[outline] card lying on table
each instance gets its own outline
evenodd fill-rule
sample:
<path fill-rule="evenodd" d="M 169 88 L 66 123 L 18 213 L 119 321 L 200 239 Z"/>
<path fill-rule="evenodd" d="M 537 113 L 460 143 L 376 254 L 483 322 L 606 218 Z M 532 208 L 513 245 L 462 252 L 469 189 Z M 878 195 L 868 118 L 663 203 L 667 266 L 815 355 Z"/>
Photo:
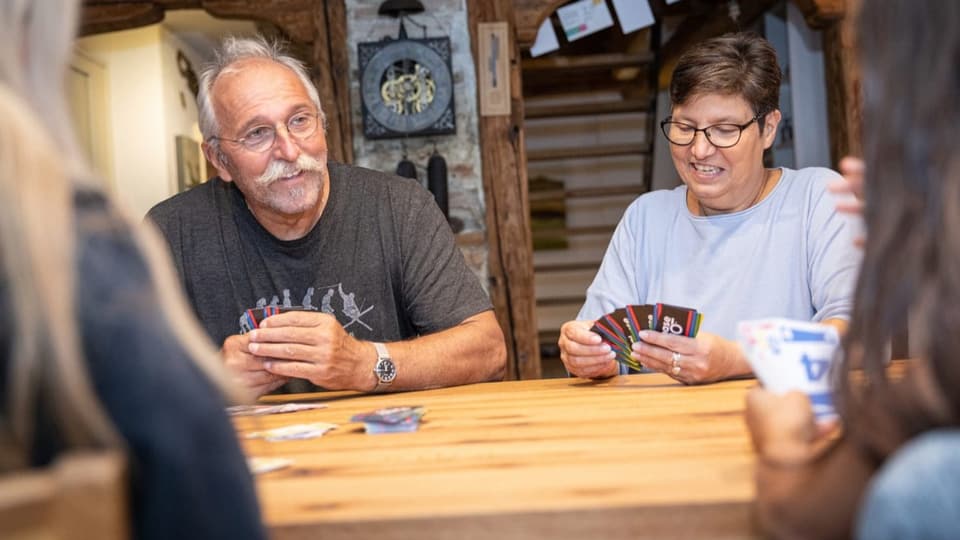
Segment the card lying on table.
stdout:
<path fill-rule="evenodd" d="M 615 360 L 638 372 L 643 367 L 631 357 L 632 344 L 639 340 L 639 331 L 644 330 L 651 330 L 690 337 L 695 337 L 702 321 L 702 314 L 694 309 L 659 303 L 656 304 L 629 305 L 598 318 L 591 330 L 600 335 L 616 354 Z"/>
<path fill-rule="evenodd" d="M 327 432 L 337 427 L 337 424 L 319 422 L 314 423 L 295 424 L 259 431 L 249 433 L 245 436 L 250 439 L 259 438 L 271 442 L 291 440 L 296 440 L 309 439 L 321 436 Z"/>
<path fill-rule="evenodd" d="M 299 411 L 326 408 L 326 404 L 304 403 L 284 403 L 286 404 L 269 405 L 265 404 L 249 405 L 242 405 L 227 407 L 226 412 L 232 416 L 254 416 L 276 414 L 290 413 Z"/>
<path fill-rule="evenodd" d="M 293 464 L 293 460 L 287 458 L 271 457 L 258 457 L 255 456 L 247 458 L 248 467 L 252 474 L 256 475 L 286 468 Z"/>
<path fill-rule="evenodd" d="M 372 412 L 357 414 L 352 417 L 350 421 L 364 423 L 367 434 L 407 432 L 417 431 L 420 421 L 426 411 L 423 406 L 404 406 L 379 409 Z"/>

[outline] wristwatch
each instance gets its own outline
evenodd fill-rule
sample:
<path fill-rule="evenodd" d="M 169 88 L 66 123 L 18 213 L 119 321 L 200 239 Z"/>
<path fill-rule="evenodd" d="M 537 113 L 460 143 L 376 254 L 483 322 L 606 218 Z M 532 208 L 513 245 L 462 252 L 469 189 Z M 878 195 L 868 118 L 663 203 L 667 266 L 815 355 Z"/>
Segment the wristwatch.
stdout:
<path fill-rule="evenodd" d="M 385 344 L 377 342 L 372 342 L 377 352 L 378 357 L 373 371 L 378 380 L 377 384 L 374 391 L 380 391 L 387 387 L 393 382 L 396 377 L 396 368 L 394 363 Z"/>

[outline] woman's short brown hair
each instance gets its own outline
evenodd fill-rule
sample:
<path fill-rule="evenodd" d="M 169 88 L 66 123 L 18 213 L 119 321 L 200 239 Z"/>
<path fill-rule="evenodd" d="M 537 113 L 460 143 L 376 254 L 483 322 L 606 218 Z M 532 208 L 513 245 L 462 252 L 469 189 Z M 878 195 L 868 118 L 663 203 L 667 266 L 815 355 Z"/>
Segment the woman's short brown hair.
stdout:
<path fill-rule="evenodd" d="M 684 104 L 693 97 L 708 94 L 735 95 L 743 97 L 752 107 L 754 114 L 765 114 L 779 108 L 779 91 L 782 77 L 775 50 L 767 40 L 755 33 L 731 33 L 696 44 L 682 54 L 673 72 L 670 87 L 671 104 L 675 106 Z"/>

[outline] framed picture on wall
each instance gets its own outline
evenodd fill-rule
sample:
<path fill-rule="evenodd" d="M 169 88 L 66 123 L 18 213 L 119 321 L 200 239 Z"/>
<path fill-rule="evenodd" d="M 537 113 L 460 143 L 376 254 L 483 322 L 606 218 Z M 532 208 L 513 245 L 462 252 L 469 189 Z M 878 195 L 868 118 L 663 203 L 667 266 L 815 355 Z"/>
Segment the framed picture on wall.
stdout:
<path fill-rule="evenodd" d="M 189 137 L 180 135 L 175 137 L 178 172 L 178 192 L 182 192 L 196 185 L 200 184 L 203 180 L 199 147 L 198 143 L 193 139 Z"/>

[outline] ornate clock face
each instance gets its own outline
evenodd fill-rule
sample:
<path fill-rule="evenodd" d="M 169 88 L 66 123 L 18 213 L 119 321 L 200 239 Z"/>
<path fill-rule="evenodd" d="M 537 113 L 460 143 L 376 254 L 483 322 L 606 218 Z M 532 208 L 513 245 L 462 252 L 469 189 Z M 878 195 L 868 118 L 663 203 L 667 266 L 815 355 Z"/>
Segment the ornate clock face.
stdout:
<path fill-rule="evenodd" d="M 365 138 L 380 139 L 422 135 L 451 134 L 456 132 L 453 92 L 453 82 L 450 64 L 450 42 L 448 38 L 387 40 L 357 44 L 361 78 L 360 91 L 363 104 L 363 125 Z"/>

